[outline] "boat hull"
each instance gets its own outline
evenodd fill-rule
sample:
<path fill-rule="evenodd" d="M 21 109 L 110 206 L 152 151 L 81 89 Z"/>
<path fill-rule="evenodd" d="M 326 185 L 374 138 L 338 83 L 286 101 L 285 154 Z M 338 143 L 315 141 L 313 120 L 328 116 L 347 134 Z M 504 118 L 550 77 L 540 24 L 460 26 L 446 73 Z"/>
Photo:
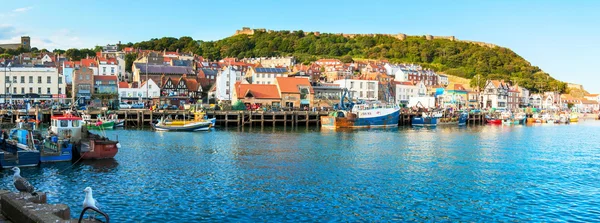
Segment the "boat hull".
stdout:
<path fill-rule="evenodd" d="M 489 124 L 502 124 L 502 120 L 498 119 L 489 119 L 485 121 Z"/>
<path fill-rule="evenodd" d="M 412 126 L 437 126 L 438 122 L 438 118 L 436 117 L 424 117 L 426 118 L 416 116 L 412 118 L 411 123 Z"/>
<path fill-rule="evenodd" d="M 110 121 L 108 122 L 103 122 L 102 124 L 98 125 L 97 125 L 94 123 L 92 123 L 86 124 L 87 129 L 94 130 L 111 129 L 113 129 L 115 125 L 115 123 L 114 121 Z"/>
<path fill-rule="evenodd" d="M 56 150 L 56 144 L 54 145 L 44 145 L 44 148 L 41 149 L 40 154 L 40 160 L 42 163 L 59 162 L 71 161 L 73 156 L 72 144 L 69 143 L 58 150 L 57 148 Z"/>
<path fill-rule="evenodd" d="M 190 123 L 192 124 L 180 125 L 172 125 L 166 124 L 167 125 L 156 124 L 152 124 L 153 128 L 157 131 L 181 131 L 185 132 L 204 131 L 208 131 L 212 126 L 212 121 L 206 121 L 208 122 Z"/>
<path fill-rule="evenodd" d="M 330 129 L 343 128 L 377 128 L 394 127 L 398 127 L 400 111 L 399 109 L 394 109 L 389 112 L 386 112 L 382 115 L 373 115 L 365 117 L 344 117 L 324 116 L 320 118 L 322 128 Z"/>
<path fill-rule="evenodd" d="M 88 143 L 81 143 L 81 145 L 77 147 L 77 153 L 79 159 L 89 160 L 98 159 L 105 159 L 114 158 L 118 152 L 118 141 L 90 139 Z"/>
<path fill-rule="evenodd" d="M 37 166 L 40 161 L 40 155 L 39 151 L 31 151 L 19 150 L 16 155 L 5 151 L 0 151 L 0 165 L 5 169 L 15 167 L 28 167 Z"/>

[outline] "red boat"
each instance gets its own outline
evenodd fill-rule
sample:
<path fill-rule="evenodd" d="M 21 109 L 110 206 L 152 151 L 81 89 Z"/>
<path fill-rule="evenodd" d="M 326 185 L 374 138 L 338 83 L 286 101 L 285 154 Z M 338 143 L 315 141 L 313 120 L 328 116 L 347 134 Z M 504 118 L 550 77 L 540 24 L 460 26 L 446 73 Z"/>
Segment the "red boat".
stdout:
<path fill-rule="evenodd" d="M 487 123 L 490 124 L 502 124 L 502 120 L 498 119 L 486 119 Z"/>

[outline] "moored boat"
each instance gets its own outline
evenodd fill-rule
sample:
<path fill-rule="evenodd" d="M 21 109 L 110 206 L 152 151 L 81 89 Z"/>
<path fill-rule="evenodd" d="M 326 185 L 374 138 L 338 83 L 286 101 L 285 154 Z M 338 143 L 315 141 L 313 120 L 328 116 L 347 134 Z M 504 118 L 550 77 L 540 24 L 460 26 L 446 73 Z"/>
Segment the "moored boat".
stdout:
<path fill-rule="evenodd" d="M 428 114 L 424 113 L 420 116 L 414 116 L 411 120 L 411 125 L 414 126 L 437 126 L 438 121 L 438 117 Z"/>
<path fill-rule="evenodd" d="M 339 110 L 331 113 L 327 116 L 321 117 L 321 126 L 324 128 L 363 128 L 386 127 L 397 127 L 400 113 L 400 107 L 393 105 L 355 105 L 353 109 L 349 110 Z"/>
<path fill-rule="evenodd" d="M 81 118 L 77 117 L 53 116 L 51 119 L 51 125 L 47 135 L 40 146 L 40 162 L 52 162 L 71 161 L 73 156 L 73 149 L 74 145 L 72 141 L 73 132 L 81 132 L 80 127 L 82 124 Z"/>
<path fill-rule="evenodd" d="M 468 114 L 467 112 L 463 112 L 459 115 L 458 124 L 459 126 L 466 125 L 468 120 Z"/>
<path fill-rule="evenodd" d="M 115 122 L 116 121 L 107 119 L 100 117 L 95 120 L 91 119 L 91 116 L 87 114 L 84 114 L 81 116 L 87 129 L 95 130 L 99 130 L 112 129 L 115 127 Z"/>
<path fill-rule="evenodd" d="M 2 136 L 0 139 L 1 146 L 0 153 L 0 164 L 3 168 L 22 167 L 37 166 L 40 161 L 40 153 L 35 146 L 35 142 L 32 130 L 21 127 L 10 129 L 10 133 L 2 129 Z"/>
<path fill-rule="evenodd" d="M 118 152 L 120 145 L 118 140 L 111 140 L 107 137 L 89 132 L 86 126 L 82 124 L 84 120 L 80 117 L 75 116 L 68 112 L 61 116 L 56 116 L 52 117 L 53 120 L 60 121 L 57 125 L 52 125 L 50 131 L 60 137 L 62 136 L 67 139 L 72 145 L 73 150 L 72 155 L 73 159 L 101 159 L 114 158 Z"/>
<path fill-rule="evenodd" d="M 570 122 L 578 122 L 578 117 L 579 117 L 577 113 L 571 113 L 570 118 Z"/>
<path fill-rule="evenodd" d="M 206 117 L 203 112 L 196 112 L 193 120 L 166 120 L 163 118 L 156 123 L 153 123 L 152 126 L 156 131 L 186 131 L 190 132 L 195 131 L 206 131 L 213 127 L 216 120 L 215 118 L 210 119 L 206 119 Z"/>

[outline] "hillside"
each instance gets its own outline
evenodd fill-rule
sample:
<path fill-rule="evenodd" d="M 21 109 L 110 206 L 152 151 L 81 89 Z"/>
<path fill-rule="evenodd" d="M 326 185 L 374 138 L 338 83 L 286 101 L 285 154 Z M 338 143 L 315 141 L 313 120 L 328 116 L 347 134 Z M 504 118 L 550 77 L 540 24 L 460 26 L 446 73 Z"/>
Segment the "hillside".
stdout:
<path fill-rule="evenodd" d="M 293 56 L 297 57 L 299 62 L 306 63 L 322 58 L 339 58 L 346 62 L 354 58 L 377 59 L 386 59 L 394 63 L 417 63 L 429 68 L 455 76 L 466 78 L 472 78 L 476 75 L 481 75 L 480 80 L 493 79 L 501 79 L 517 83 L 521 86 L 536 91 L 556 90 L 562 92 L 566 91 L 566 84 L 553 78 L 536 66 L 532 66 L 529 62 L 511 50 L 503 47 L 490 46 L 449 39 L 435 39 L 413 36 L 400 39 L 389 35 L 365 35 L 347 36 L 339 34 L 316 33 L 299 31 L 268 31 L 254 30 L 253 35 L 239 34 L 216 41 L 194 41 L 191 37 L 153 39 L 137 43 L 130 43 L 126 45 L 144 49 L 161 50 L 166 49 L 172 51 L 179 50 L 185 52 L 192 52 L 210 59 L 219 59 L 227 57 L 238 57 Z"/>

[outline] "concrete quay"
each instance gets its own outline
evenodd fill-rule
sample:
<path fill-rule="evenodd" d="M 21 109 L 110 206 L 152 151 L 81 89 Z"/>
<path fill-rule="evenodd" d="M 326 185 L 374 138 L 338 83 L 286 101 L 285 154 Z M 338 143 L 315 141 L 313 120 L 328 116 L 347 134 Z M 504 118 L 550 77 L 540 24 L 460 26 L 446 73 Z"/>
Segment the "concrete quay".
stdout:
<path fill-rule="evenodd" d="M 22 197 L 18 193 L 14 193 L 6 190 L 0 190 L 0 223 L 8 222 L 21 223 L 74 223 L 78 222 L 78 219 L 72 219 L 70 212 L 70 208 L 64 204 L 47 204 L 46 193 L 39 192 L 39 196 L 35 197 L 30 195 L 26 195 Z M 81 222 L 89 223 L 102 222 L 97 220 L 82 220 Z"/>

